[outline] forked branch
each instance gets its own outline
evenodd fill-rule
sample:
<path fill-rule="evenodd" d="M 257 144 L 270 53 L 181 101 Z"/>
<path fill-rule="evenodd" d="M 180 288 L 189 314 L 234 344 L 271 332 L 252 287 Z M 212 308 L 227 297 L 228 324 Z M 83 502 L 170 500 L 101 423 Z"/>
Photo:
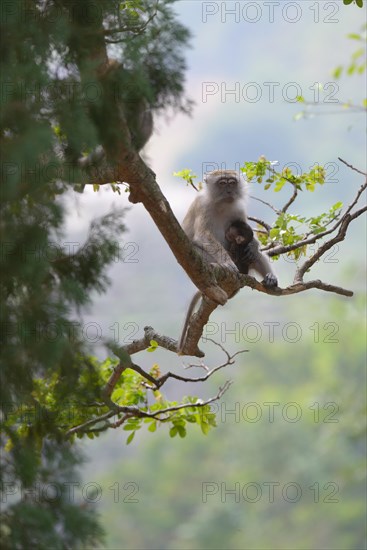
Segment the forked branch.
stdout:
<path fill-rule="evenodd" d="M 133 370 L 142 376 L 147 382 L 142 381 L 143 385 L 150 390 L 155 391 L 162 387 L 169 379 L 175 379 L 184 382 L 194 383 L 205 382 L 216 372 L 234 363 L 235 358 L 241 351 L 231 355 L 220 345 L 227 358 L 223 363 L 211 369 L 203 365 L 191 365 L 205 368 L 206 375 L 195 377 L 182 376 L 172 372 L 168 372 L 159 377 L 155 378 L 133 362 L 127 350 L 130 349 L 133 354 L 139 351 L 142 346 L 146 345 L 147 340 L 154 334 L 156 339 L 160 338 L 151 327 L 146 327 L 144 337 L 136 342 L 135 349 L 128 345 L 116 350 L 121 362 L 115 369 L 104 389 L 104 404 L 99 405 L 109 407 L 108 411 L 74 427 L 67 431 L 66 436 L 85 433 L 98 433 L 111 428 L 118 428 L 130 418 L 141 418 L 156 419 L 162 422 L 168 422 L 177 411 L 189 408 L 194 409 L 204 407 L 220 399 L 230 386 L 232 381 L 227 380 L 218 390 L 217 394 L 209 399 L 169 406 L 156 410 L 147 407 L 127 406 L 120 406 L 112 401 L 111 396 L 117 384 L 122 373 L 128 368 Z M 167 344 L 167 339 L 163 338 L 160 343 Z M 111 421 L 113 417 L 117 417 L 115 421 Z"/>

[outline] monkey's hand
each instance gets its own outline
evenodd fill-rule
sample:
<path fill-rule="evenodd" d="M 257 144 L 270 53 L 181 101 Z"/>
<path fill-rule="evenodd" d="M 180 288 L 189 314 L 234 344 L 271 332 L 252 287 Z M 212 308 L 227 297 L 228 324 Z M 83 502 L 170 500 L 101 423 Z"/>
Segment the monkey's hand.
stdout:
<path fill-rule="evenodd" d="M 264 278 L 262 282 L 263 285 L 270 288 L 277 287 L 278 285 L 278 281 L 276 276 L 272 273 L 267 273 Z"/>

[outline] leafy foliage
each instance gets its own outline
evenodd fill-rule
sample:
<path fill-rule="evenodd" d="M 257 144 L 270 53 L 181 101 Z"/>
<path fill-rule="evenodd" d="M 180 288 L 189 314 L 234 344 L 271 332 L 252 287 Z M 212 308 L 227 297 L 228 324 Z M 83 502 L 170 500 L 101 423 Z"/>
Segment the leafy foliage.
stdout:
<path fill-rule="evenodd" d="M 6 520 L 2 522 L 1 532 L 2 548 L 8 550 L 16 548 L 36 548 L 61 550 L 67 547 L 74 548 L 90 545 L 95 548 L 103 533 L 98 524 L 95 511 L 80 497 L 81 478 L 76 473 L 76 466 L 80 467 L 84 462 L 74 448 L 71 452 L 69 444 L 53 441 L 44 441 L 41 455 L 34 446 L 34 438 L 29 434 L 19 437 L 13 450 L 18 466 L 22 472 L 28 470 L 28 479 L 23 479 L 20 486 L 16 475 L 8 477 L 3 487 L 5 500 L 15 494 L 15 503 L 2 505 L 3 513 Z M 93 502 L 93 495 L 89 495 L 90 502 Z"/>
<path fill-rule="evenodd" d="M 275 163 L 266 159 L 265 157 L 261 157 L 257 162 L 245 162 L 242 171 L 246 176 L 247 180 L 251 182 L 255 180 L 259 183 L 265 182 L 264 189 L 269 190 L 274 183 L 274 191 L 279 192 L 288 182 L 300 190 L 305 190 L 314 192 L 316 184 L 323 185 L 325 181 L 325 171 L 322 166 L 317 165 L 308 172 L 299 175 L 293 173 L 289 167 L 284 168 L 279 174 L 273 167 Z"/>
<path fill-rule="evenodd" d="M 89 368 L 80 372 L 72 387 L 64 398 L 60 394 L 60 380 L 55 372 L 34 380 L 34 388 L 29 399 L 24 401 L 17 409 L 8 408 L 3 427 L 10 436 L 5 447 L 8 452 L 13 451 L 15 445 L 25 441 L 32 436 L 41 446 L 43 437 L 48 436 L 59 440 L 71 430 L 71 441 L 86 436 L 92 439 L 110 427 L 117 427 L 123 424 L 123 430 L 135 432 L 129 436 L 127 443 L 131 442 L 136 431 L 148 424 L 148 431 L 154 432 L 158 425 L 167 423 L 171 426 L 169 433 L 172 438 L 177 434 L 181 437 L 186 437 L 186 423 L 198 424 L 205 435 L 209 429 L 216 426 L 215 416 L 211 411 L 209 405 L 203 405 L 197 397 L 184 397 L 181 403 L 167 400 L 162 393 L 147 383 L 142 376 L 131 369 L 126 369 L 116 384 L 111 397 L 112 401 L 122 409 L 126 406 L 130 411 L 122 410 L 109 415 L 109 421 L 105 422 L 105 415 L 110 412 L 109 404 L 104 403 L 102 392 L 119 360 L 108 358 L 101 363 L 96 358 L 88 357 Z M 149 374 L 156 379 L 160 376 L 160 367 L 155 363 Z M 100 421 L 90 426 L 91 420 L 100 419 Z M 79 430 L 72 430 L 76 426 L 80 426 Z M 177 407 L 177 410 L 166 410 Z"/>
<path fill-rule="evenodd" d="M 107 267 L 117 258 L 119 237 L 124 230 L 123 211 L 116 210 L 92 222 L 86 240 L 74 248 L 64 237 L 65 198 L 79 179 L 79 160 L 97 151 L 100 145 L 108 143 L 113 148 L 121 136 L 115 122 L 115 111 L 123 108 L 132 133 L 141 101 L 146 101 L 154 111 L 169 107 L 187 112 L 189 104 L 183 97 L 185 64 L 182 52 L 190 33 L 176 20 L 170 0 L 152 4 L 144 0 L 112 0 L 73 2 L 66 0 L 35 1 L 16 2 L 2 19 L 2 50 L 0 139 L 3 177 L 1 188 L 1 340 L 0 403 L 3 417 L 1 443 L 7 446 L 1 457 L 1 483 L 5 493 L 1 534 L 3 548 L 60 548 L 97 547 L 103 537 L 95 514 L 88 504 L 71 500 L 62 488 L 63 480 L 75 478 L 75 468 L 82 463 L 77 451 L 65 437 L 67 429 L 107 410 L 101 392 L 111 372 L 111 361 L 101 364 L 92 357 L 79 326 L 77 313 L 89 303 L 93 292 L 103 293 L 108 286 Z M 141 403 L 147 390 L 141 387 L 140 380 L 125 373 L 126 387 L 120 401 Z M 103 78 L 96 74 L 96 66 L 102 62 L 98 52 L 107 49 L 116 69 Z M 39 491 L 52 482 L 60 489 L 60 497 L 53 501 L 39 498 Z M 9 498 L 8 487 L 16 487 L 14 499 Z M 24 499 L 23 489 L 34 491 L 34 495 Z M 112 184 L 113 190 L 119 192 L 118 185 Z"/>
<path fill-rule="evenodd" d="M 195 188 L 196 190 L 196 187 L 193 180 L 197 179 L 197 175 L 194 174 L 191 169 L 186 169 L 176 172 L 172 173 L 175 177 L 179 177 L 183 179 L 187 182 L 187 184 Z M 198 190 L 202 188 L 202 183 L 200 182 L 198 186 Z"/>

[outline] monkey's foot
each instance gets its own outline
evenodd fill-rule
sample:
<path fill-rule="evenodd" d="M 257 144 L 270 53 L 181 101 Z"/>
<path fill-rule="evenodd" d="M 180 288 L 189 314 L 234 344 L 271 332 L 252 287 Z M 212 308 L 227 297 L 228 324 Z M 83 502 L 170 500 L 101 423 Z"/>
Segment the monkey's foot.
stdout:
<path fill-rule="evenodd" d="M 271 273 L 267 273 L 262 282 L 263 285 L 270 288 L 279 286 L 278 285 L 278 281 L 276 276 Z"/>
<path fill-rule="evenodd" d="M 216 303 L 224 306 L 228 299 L 228 297 L 225 291 L 223 290 L 218 286 L 212 286 L 205 289 L 205 295 Z"/>

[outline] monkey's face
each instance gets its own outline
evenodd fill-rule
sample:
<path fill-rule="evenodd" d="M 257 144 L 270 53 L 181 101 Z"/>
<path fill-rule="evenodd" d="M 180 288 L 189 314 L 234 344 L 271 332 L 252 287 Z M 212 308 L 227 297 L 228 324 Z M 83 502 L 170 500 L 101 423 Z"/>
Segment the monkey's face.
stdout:
<path fill-rule="evenodd" d="M 251 228 L 247 223 L 240 221 L 233 222 L 226 231 L 225 236 L 228 242 L 238 245 L 246 246 L 252 241 L 253 237 L 253 232 Z"/>
<path fill-rule="evenodd" d="M 232 226 L 231 225 L 227 231 L 226 230 L 225 236 L 227 240 L 231 243 L 234 243 L 238 245 L 245 243 L 246 239 L 242 236 L 236 228 Z"/>
<path fill-rule="evenodd" d="M 206 180 L 208 187 L 208 191 L 216 202 L 232 202 L 241 198 L 243 193 L 243 190 L 236 173 L 231 171 L 228 175 L 224 172 L 216 174 L 214 173 L 208 174 Z"/>

